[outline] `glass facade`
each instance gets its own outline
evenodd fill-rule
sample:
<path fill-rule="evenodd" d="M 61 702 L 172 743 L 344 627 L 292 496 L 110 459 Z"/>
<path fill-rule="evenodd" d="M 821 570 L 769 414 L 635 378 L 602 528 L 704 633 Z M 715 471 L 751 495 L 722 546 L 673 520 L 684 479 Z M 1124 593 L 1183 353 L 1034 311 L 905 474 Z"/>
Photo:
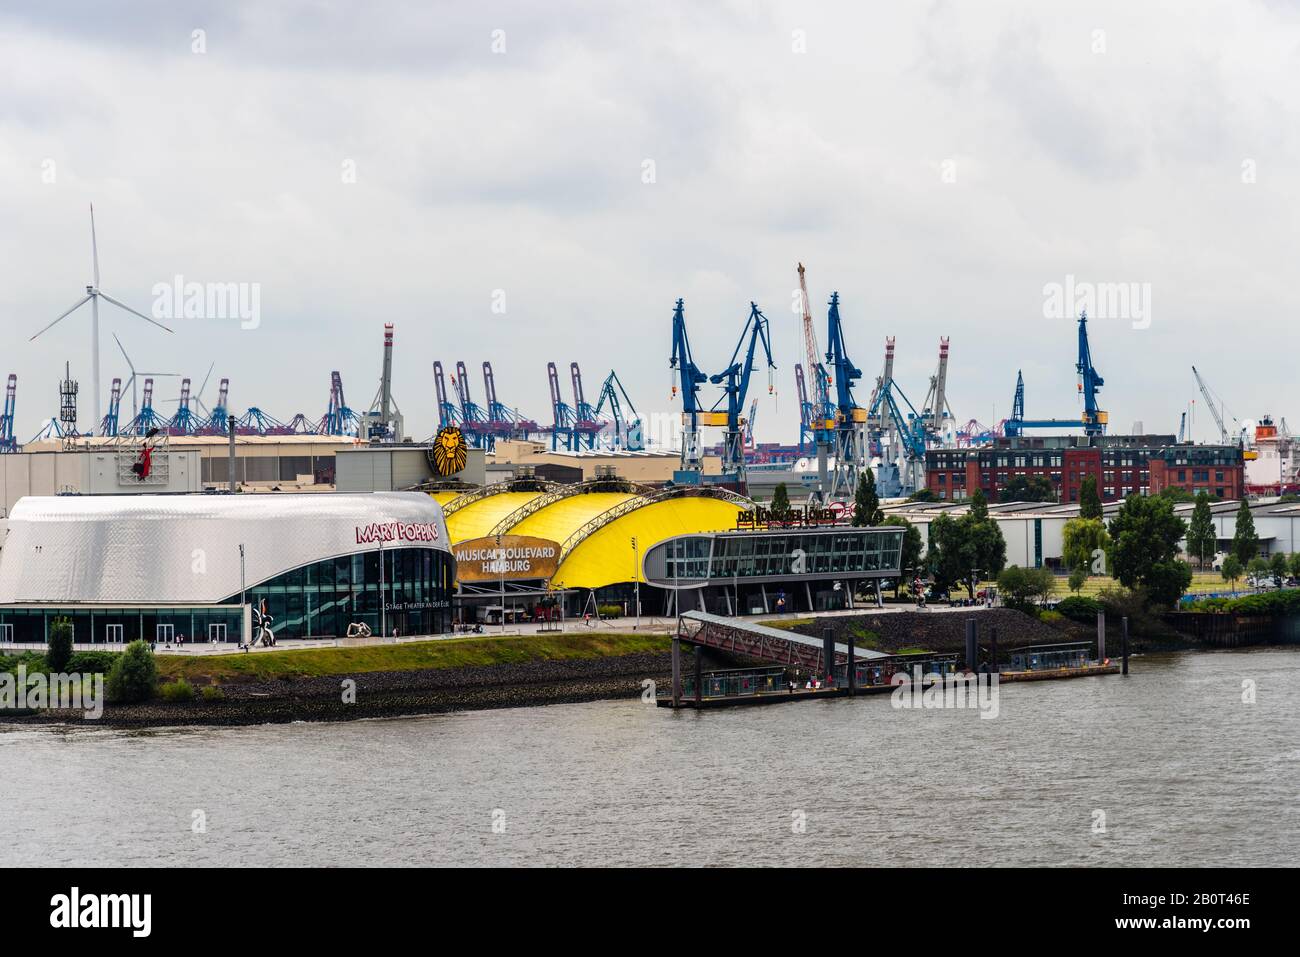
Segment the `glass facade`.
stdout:
<path fill-rule="evenodd" d="M 304 566 L 248 588 L 248 601 L 257 608 L 264 599 L 277 638 L 345 637 L 349 624 L 365 622 L 376 636 L 381 633 L 381 619 L 388 635 L 442 634 L 450 632 L 454 569 L 452 556 L 444 550 L 427 548 L 393 548 L 382 551 L 384 566 L 381 577 L 379 550 L 329 559 Z M 226 601 L 238 605 L 237 594 Z M 381 595 L 384 608 L 381 617 Z"/>
<path fill-rule="evenodd" d="M 870 528 L 842 527 L 769 533 L 732 533 L 680 537 L 656 546 L 647 553 L 645 567 L 647 580 L 660 582 L 713 580 L 730 581 L 750 579 L 802 578 L 819 576 L 886 577 L 898 574 L 903 528 L 889 526 Z"/>
<path fill-rule="evenodd" d="M 343 637 L 351 623 L 365 622 L 376 636 L 381 633 L 381 620 L 388 633 L 400 636 L 442 634 L 451 632 L 451 597 L 454 585 L 453 559 L 447 551 L 428 548 L 395 548 L 383 550 L 382 590 L 379 550 L 315 562 L 248 587 L 247 602 L 256 607 L 264 600 L 277 638 Z M 138 638 L 165 643 L 184 637 L 186 641 L 239 641 L 241 628 L 240 595 L 236 593 L 217 605 L 160 608 L 52 607 L 0 607 L 0 642 L 46 642 L 50 623 L 65 616 L 72 621 L 75 643 L 129 642 Z"/>

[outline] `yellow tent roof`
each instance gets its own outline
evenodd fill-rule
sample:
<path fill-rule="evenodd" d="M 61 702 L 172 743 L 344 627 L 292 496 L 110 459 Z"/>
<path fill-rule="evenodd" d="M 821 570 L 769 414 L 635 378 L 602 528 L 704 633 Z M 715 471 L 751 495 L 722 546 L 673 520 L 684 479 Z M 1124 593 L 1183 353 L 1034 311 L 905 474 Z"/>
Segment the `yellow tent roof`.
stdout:
<path fill-rule="evenodd" d="M 591 519 L 637 495 L 619 492 L 591 492 L 564 497 L 528 516 L 511 528 L 511 534 L 538 536 L 561 543 Z"/>
<path fill-rule="evenodd" d="M 446 519 L 450 540 L 455 543 L 486 536 L 506 516 L 539 496 L 541 492 L 531 491 L 527 492 L 504 492 L 484 497 L 448 515 Z"/>
<path fill-rule="evenodd" d="M 456 498 L 463 493 L 459 491 L 449 490 L 439 491 L 429 493 L 440 505 L 444 505 Z"/>
<path fill-rule="evenodd" d="M 740 507 L 724 500 L 701 497 L 684 497 L 660 501 L 632 511 L 614 520 L 582 541 L 564 558 L 552 581 L 555 587 L 594 588 L 634 580 L 632 538 L 637 538 L 637 553 L 642 559 L 650 547 L 674 536 L 735 529 Z"/>

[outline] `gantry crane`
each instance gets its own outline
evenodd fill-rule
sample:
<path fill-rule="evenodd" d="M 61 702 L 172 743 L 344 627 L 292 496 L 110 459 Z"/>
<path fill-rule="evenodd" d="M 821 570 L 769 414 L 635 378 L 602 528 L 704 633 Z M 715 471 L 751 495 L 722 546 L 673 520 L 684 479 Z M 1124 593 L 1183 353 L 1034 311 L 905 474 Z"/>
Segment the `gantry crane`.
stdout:
<path fill-rule="evenodd" d="M 575 447 L 578 451 L 583 448 L 594 449 L 603 426 L 596 413 L 596 409 L 586 401 L 579 365 L 575 360 L 570 367 L 573 392 L 575 420 L 573 426 L 573 432 L 575 439 Z"/>
<path fill-rule="evenodd" d="M 456 374 L 452 381 L 459 400 L 460 420 L 460 427 L 472 447 L 491 449 L 494 444 L 493 436 L 486 427 L 488 419 L 487 413 L 472 400 L 470 393 L 466 366 L 463 360 L 458 360 L 456 364 Z"/>
<path fill-rule="evenodd" d="M 824 455 L 829 453 L 833 433 L 835 413 L 830 398 L 830 377 L 821 359 L 811 312 L 811 304 L 806 285 L 805 268 L 801 263 L 797 263 L 799 286 L 807 373 L 813 380 L 811 393 L 808 393 L 806 381 L 804 387 L 806 398 L 800 400 L 801 433 L 800 446 L 805 442 L 804 433 L 808 432 L 808 438 Z M 806 410 L 805 403 L 811 403 Z"/>
<path fill-rule="evenodd" d="M 18 448 L 16 441 L 14 429 L 14 420 L 16 400 L 16 374 L 11 373 L 8 377 L 3 410 L 0 414 L 0 453 L 15 453 Z"/>
<path fill-rule="evenodd" d="M 111 384 L 108 409 L 100 425 L 100 436 L 115 437 L 118 433 L 122 388 L 122 381 L 120 377 L 114 377 Z"/>
<path fill-rule="evenodd" d="M 1191 366 L 1198 386 L 1210 409 L 1220 433 L 1220 442 L 1224 445 L 1229 445 L 1232 441 L 1223 415 L 1228 414 L 1220 399 L 1216 404 L 1216 398 L 1195 366 Z M 1234 428 L 1238 425 L 1237 420 L 1233 416 Z"/>
<path fill-rule="evenodd" d="M 493 370 L 489 361 L 483 361 L 483 374 L 487 407 L 487 417 L 486 428 L 493 435 L 493 445 L 496 439 L 525 439 L 540 430 L 537 422 L 527 418 L 517 411 L 498 400 Z"/>
<path fill-rule="evenodd" d="M 565 451 L 574 451 L 575 435 L 573 429 L 576 418 L 574 411 L 562 398 L 559 378 L 556 363 L 552 361 L 547 363 L 548 379 L 553 417 L 553 424 L 542 429 L 543 434 L 549 433 L 551 437 L 551 448 L 556 451 L 562 443 Z"/>
<path fill-rule="evenodd" d="M 1081 312 L 1078 322 L 1078 352 L 1076 370 L 1079 377 L 1078 390 L 1083 399 L 1084 408 L 1079 420 L 1058 419 L 1028 420 L 1024 417 L 1025 401 L 1023 375 L 1018 371 L 1016 390 L 1013 399 L 1011 416 L 1003 423 L 1004 436 L 1012 437 L 1022 435 L 1024 430 L 1030 428 L 1082 428 L 1087 436 L 1104 434 L 1108 420 L 1108 413 L 1098 408 L 1097 393 L 1105 381 L 1092 365 L 1087 330 L 1087 312 Z"/>

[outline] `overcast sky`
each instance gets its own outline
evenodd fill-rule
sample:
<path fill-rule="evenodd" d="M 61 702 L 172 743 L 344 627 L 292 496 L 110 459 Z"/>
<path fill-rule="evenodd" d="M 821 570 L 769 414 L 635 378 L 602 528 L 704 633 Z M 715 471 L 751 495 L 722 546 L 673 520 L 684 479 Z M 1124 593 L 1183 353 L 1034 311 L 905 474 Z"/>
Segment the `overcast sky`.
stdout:
<path fill-rule="evenodd" d="M 341 370 L 351 407 L 368 408 L 379 381 L 383 321 L 396 323 L 394 392 L 416 439 L 434 431 L 433 359 L 470 365 L 473 398 L 482 402 L 481 362 L 493 361 L 500 400 L 547 422 L 546 360 L 581 363 L 589 400 L 613 367 L 643 415 L 670 410 L 671 307 L 683 296 L 697 362 L 710 373 L 726 365 L 753 299 L 772 321 L 777 396 L 756 373 L 760 440 L 794 441 L 798 430 L 793 368 L 803 349 L 792 293 L 804 261 L 822 349 L 829 292 L 839 290 L 850 355 L 864 371 L 863 402 L 881 365 L 885 335 L 897 336 L 896 378 L 916 404 L 924 398 L 941 334 L 952 338 L 948 394 L 956 419 L 992 423 L 1008 414 L 1017 370 L 1024 368 L 1030 417 L 1077 417 L 1074 324 L 1044 305 L 1048 284 L 1135 283 L 1137 312 L 1092 321 L 1092 349 L 1113 431 L 1173 431 L 1196 394 L 1194 363 L 1239 418 L 1288 415 L 1298 430 L 1295 272 L 1300 184 L 1300 9 L 1282 2 L 785 4 L 431 3 L 41 2 L 0 11 L 0 373 L 18 373 L 17 434 L 25 442 L 57 408 L 56 384 L 66 359 L 82 385 L 81 427 L 91 420 L 89 307 L 31 343 L 27 338 L 82 296 L 90 277 L 88 203 L 95 203 L 103 290 L 149 314 L 158 282 L 256 283 L 261 321 L 245 330 L 237 318 L 177 318 L 170 336 L 108 306 L 101 310 L 104 388 L 126 370 L 109 333 L 120 336 L 140 369 L 203 375 L 229 376 L 234 410 L 256 405 L 282 419 L 324 413 L 331 369 Z M 1199 410 L 1195 437 L 1210 440 L 1213 423 Z"/>

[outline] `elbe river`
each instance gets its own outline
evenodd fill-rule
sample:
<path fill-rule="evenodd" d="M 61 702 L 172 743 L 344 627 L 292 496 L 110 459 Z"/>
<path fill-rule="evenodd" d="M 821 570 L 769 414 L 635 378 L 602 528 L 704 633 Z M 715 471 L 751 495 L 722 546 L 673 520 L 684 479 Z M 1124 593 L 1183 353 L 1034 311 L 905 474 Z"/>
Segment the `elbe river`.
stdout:
<path fill-rule="evenodd" d="M 886 696 L 675 714 L 632 700 L 341 723 L 128 731 L 0 726 L 0 802 L 6 821 L 2 865 L 910 865 L 1295 865 L 1300 846 L 1300 647 L 1134 658 L 1132 675 L 1002 685 L 997 718 L 981 719 L 977 711 L 897 710 Z"/>

